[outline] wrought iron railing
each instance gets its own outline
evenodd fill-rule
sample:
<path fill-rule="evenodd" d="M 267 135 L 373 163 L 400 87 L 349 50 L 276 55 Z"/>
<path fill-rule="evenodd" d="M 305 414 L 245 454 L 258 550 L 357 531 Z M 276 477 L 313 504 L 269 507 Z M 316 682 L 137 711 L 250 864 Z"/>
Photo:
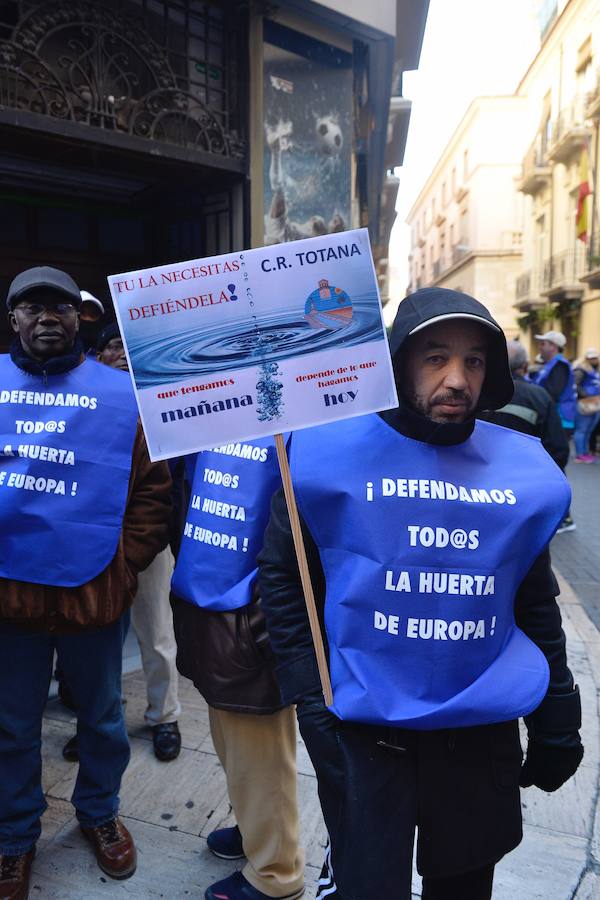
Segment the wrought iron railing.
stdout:
<path fill-rule="evenodd" d="M 586 265 L 585 267 L 587 272 L 592 272 L 600 270 L 600 234 L 596 234 L 590 242 L 587 248 L 586 255 Z"/>
<path fill-rule="evenodd" d="M 591 90 L 586 94 L 585 103 L 585 109 L 586 115 L 592 118 L 597 118 L 600 111 L 600 67 L 598 67 L 596 71 L 596 76 L 595 83 Z"/>
<path fill-rule="evenodd" d="M 554 255 L 544 261 L 542 277 L 542 289 L 546 290 L 566 286 L 578 285 L 581 276 L 585 274 L 586 264 L 585 246 L 581 244 L 576 247 Z"/>
<path fill-rule="evenodd" d="M 453 264 L 457 262 L 465 256 L 470 252 L 469 246 L 463 243 L 460 243 L 453 246 L 452 251 L 452 260 Z"/>
<path fill-rule="evenodd" d="M 517 277 L 516 282 L 516 295 L 517 299 L 523 299 L 531 296 L 531 290 L 532 274 L 530 270 Z"/>
<path fill-rule="evenodd" d="M 35 113 L 68 122 L 199 149 L 214 154 L 243 158 L 245 151 L 242 136 L 243 113 L 237 73 L 240 31 L 227 2 L 217 5 L 189 0 L 47 0 L 38 4 L 29 0 L 10 0 L 0 5 L 0 108 Z"/>
<path fill-rule="evenodd" d="M 515 292 L 517 300 L 534 299 L 538 299 L 540 295 L 541 279 L 539 270 L 528 270 L 517 277 L 515 287 Z"/>
<path fill-rule="evenodd" d="M 550 143 L 554 144 L 562 139 L 567 133 L 575 128 L 583 127 L 585 123 L 585 115 L 586 95 L 580 94 L 575 96 L 570 104 L 561 109 L 556 119 L 552 122 Z"/>
<path fill-rule="evenodd" d="M 538 132 L 535 139 L 528 149 L 522 161 L 522 176 L 524 179 L 534 174 L 538 169 L 543 168 L 548 165 L 545 142 L 542 132 Z"/>

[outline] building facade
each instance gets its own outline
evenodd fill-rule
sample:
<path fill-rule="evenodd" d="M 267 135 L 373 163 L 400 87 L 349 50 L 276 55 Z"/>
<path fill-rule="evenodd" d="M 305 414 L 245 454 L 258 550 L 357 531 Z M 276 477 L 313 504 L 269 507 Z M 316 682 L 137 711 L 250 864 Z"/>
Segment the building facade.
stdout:
<path fill-rule="evenodd" d="M 515 281 L 522 268 L 522 200 L 515 188 L 525 144 L 527 107 L 523 97 L 507 96 L 503 97 L 480 97 L 473 101 L 422 189 L 407 218 L 411 234 L 409 292 L 432 285 L 464 291 L 485 302 L 510 337 L 518 333 L 513 306 Z"/>
<path fill-rule="evenodd" d="M 15 273 L 31 265 L 48 264 L 67 269 L 83 287 L 110 305 L 105 276 L 134 269 L 361 226 L 369 226 L 381 285 L 385 289 L 387 250 L 395 196 L 385 173 L 402 161 L 410 108 L 401 98 L 403 70 L 417 68 L 427 11 L 427 0 L 393 0 L 372 4 L 292 0 L 279 4 L 217 0 L 6 0 L 0 7 L 0 287 L 2 294 Z M 0 327 L 0 349 L 6 349 L 10 336 L 5 322 Z"/>
<path fill-rule="evenodd" d="M 600 5 L 594 0 L 563 0 L 559 2 L 545 2 L 540 9 L 541 42 L 539 51 L 518 86 L 517 93 L 527 104 L 529 125 L 526 150 L 517 187 L 525 199 L 523 231 L 523 266 L 516 283 L 515 306 L 523 339 L 534 353 L 534 335 L 552 328 L 562 331 L 567 337 L 566 354 L 574 359 L 588 347 L 600 344 L 600 202 L 593 185 L 597 183 L 600 117 Z M 580 202 L 580 187 L 587 183 L 592 192 L 578 209 Z"/>

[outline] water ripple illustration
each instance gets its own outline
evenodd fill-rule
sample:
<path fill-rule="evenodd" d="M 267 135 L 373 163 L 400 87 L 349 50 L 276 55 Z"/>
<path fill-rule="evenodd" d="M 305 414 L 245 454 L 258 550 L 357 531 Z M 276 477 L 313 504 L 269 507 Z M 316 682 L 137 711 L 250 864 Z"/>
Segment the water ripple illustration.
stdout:
<path fill-rule="evenodd" d="M 212 328 L 200 327 L 168 336 L 160 333 L 141 340 L 129 339 L 129 348 L 138 387 L 145 388 L 180 380 L 279 361 L 339 346 L 348 347 L 384 338 L 377 297 L 353 298 L 353 313 L 351 321 L 340 328 L 315 328 L 310 325 L 296 308 L 265 316 L 220 324 Z"/>

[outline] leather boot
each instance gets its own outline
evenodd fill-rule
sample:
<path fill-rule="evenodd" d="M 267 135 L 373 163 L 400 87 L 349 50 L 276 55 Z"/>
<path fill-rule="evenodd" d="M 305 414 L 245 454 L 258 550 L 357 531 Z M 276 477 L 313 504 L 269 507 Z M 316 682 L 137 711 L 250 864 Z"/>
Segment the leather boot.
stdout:
<path fill-rule="evenodd" d="M 35 853 L 35 847 L 26 853 L 17 856 L 9 855 L 0 855 L 0 900 L 26 900 L 29 896 L 29 884 L 31 868 Z"/>
<path fill-rule="evenodd" d="M 118 879 L 125 879 L 134 874 L 137 863 L 136 849 L 132 836 L 119 818 L 115 818 L 107 823 L 93 828 L 84 826 L 80 826 L 85 837 L 92 843 L 100 869 L 111 878 Z"/>

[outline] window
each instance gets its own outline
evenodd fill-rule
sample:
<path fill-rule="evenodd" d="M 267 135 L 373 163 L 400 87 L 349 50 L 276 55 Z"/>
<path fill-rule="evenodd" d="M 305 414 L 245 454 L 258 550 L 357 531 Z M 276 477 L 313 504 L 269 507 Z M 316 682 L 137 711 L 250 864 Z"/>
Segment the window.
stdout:
<path fill-rule="evenodd" d="M 591 36 L 589 36 L 580 47 L 578 51 L 576 70 L 577 93 L 581 95 L 592 91 L 595 85 L 595 73 L 592 61 L 592 49 Z"/>
<path fill-rule="evenodd" d="M 546 155 L 551 136 L 551 92 L 549 91 L 544 98 L 542 108 L 542 115 L 540 129 L 542 140 L 541 153 L 542 151 L 542 159 Z"/>
<path fill-rule="evenodd" d="M 466 208 L 461 211 L 460 228 L 460 234 L 459 243 L 464 246 L 468 246 L 468 212 Z"/>
<path fill-rule="evenodd" d="M 79 251 L 89 251 L 88 217 L 85 212 L 68 208 L 50 207 L 40 207 L 38 211 L 38 238 L 41 245 L 54 248 L 66 248 Z"/>
<path fill-rule="evenodd" d="M 586 69 L 592 63 L 592 39 L 590 34 L 578 49 L 577 57 L 576 72 L 578 73 Z"/>

